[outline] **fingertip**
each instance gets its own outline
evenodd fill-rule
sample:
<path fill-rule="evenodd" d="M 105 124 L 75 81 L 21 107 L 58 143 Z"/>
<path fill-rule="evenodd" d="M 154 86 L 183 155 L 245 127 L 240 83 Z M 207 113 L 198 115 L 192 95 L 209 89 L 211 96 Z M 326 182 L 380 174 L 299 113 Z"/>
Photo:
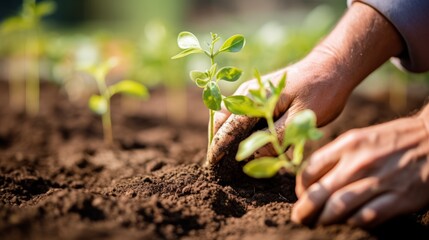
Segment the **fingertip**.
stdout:
<path fill-rule="evenodd" d="M 293 209 L 291 218 L 294 222 L 310 226 L 314 225 L 317 221 L 322 210 L 329 195 L 325 188 L 319 184 L 314 184 L 305 192 L 303 192 L 299 200 L 295 204 Z"/>
<path fill-rule="evenodd" d="M 291 221 L 296 223 L 298 224 L 302 224 L 301 219 L 299 215 L 299 213 L 297 209 L 297 205 L 296 204 L 298 203 L 298 201 L 292 209 L 291 217 Z"/>
<path fill-rule="evenodd" d="M 292 210 L 291 216 L 291 220 L 297 224 L 310 225 L 312 224 L 311 217 L 311 211 L 309 211 L 309 209 L 306 203 L 306 200 L 298 200 L 295 204 Z"/>
<path fill-rule="evenodd" d="M 227 154 L 234 154 L 230 150 L 239 144 L 239 142 L 248 137 L 251 133 L 253 128 L 256 124 L 259 118 L 250 118 L 246 116 L 238 115 L 233 115 L 231 114 L 222 124 L 217 130 L 207 154 L 212 163 L 214 164 L 218 162 Z"/>
<path fill-rule="evenodd" d="M 299 199 L 302 195 L 305 189 L 303 185 L 302 184 L 302 176 L 300 172 L 296 177 L 296 181 L 295 190 L 297 196 Z"/>

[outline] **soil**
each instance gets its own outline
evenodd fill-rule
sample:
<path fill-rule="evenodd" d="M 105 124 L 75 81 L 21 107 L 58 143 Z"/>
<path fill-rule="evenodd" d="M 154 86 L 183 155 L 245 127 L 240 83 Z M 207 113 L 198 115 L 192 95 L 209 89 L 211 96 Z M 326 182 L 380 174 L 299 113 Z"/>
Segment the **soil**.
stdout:
<path fill-rule="evenodd" d="M 200 94 L 192 89 L 188 90 L 188 119 L 182 126 L 166 121 L 164 90 L 160 89 L 152 92 L 152 101 L 142 103 L 130 102 L 115 97 L 112 108 L 115 142 L 113 147 L 104 147 L 100 119 L 89 112 L 85 102 L 71 103 L 63 92 L 55 86 L 44 84 L 42 88 L 42 108 L 39 116 L 31 117 L 12 111 L 8 106 L 7 84 L 0 82 L 0 235 L 2 239 L 348 239 L 429 239 L 428 215 L 425 211 L 397 218 L 372 231 L 352 228 L 345 225 L 311 228 L 290 222 L 290 213 L 296 198 L 294 191 L 294 177 L 284 173 L 268 180 L 257 180 L 246 177 L 240 171 L 232 174 L 203 167 L 206 148 L 206 112 L 201 103 Z M 342 115 L 333 123 L 323 128 L 325 138 L 307 146 L 306 153 L 310 153 L 348 129 L 365 126 L 406 115 L 410 111 L 418 109 L 423 103 L 422 98 L 410 99 L 407 108 L 400 112 L 391 111 L 384 97 L 379 100 L 353 95 Z"/>

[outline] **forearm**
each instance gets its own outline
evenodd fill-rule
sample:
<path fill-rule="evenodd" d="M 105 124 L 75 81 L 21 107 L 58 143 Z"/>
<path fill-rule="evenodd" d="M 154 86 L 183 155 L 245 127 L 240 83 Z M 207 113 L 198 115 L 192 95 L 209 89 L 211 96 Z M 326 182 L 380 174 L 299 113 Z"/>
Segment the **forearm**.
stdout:
<path fill-rule="evenodd" d="M 399 34 L 389 21 L 385 19 L 382 15 L 372 8 L 364 4 L 356 2 L 352 5 L 330 34 L 306 57 L 309 59 L 317 59 L 324 62 L 336 75 L 338 79 L 332 79 L 341 85 L 342 89 L 349 93 L 364 79 L 372 72 L 391 57 L 400 53 L 403 48 L 403 43 Z"/>

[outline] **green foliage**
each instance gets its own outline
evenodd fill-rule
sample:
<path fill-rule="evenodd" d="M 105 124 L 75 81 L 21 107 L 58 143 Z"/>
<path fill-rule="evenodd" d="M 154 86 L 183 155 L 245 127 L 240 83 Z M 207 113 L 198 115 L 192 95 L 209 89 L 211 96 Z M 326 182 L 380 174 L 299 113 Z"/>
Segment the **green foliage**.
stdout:
<path fill-rule="evenodd" d="M 103 115 L 107 113 L 108 111 L 108 103 L 104 97 L 99 95 L 92 95 L 89 100 L 88 105 L 89 103 L 89 108 L 95 113 L 99 115 Z"/>
<path fill-rule="evenodd" d="M 245 40 L 243 36 L 241 35 L 234 35 L 226 40 L 221 47 L 220 46 L 219 52 L 238 52 L 243 48 L 245 44 Z"/>
<path fill-rule="evenodd" d="M 9 33 L 17 31 L 28 30 L 38 27 L 39 22 L 42 18 L 51 14 L 55 11 L 56 7 L 55 3 L 52 1 L 46 1 L 38 3 L 34 0 L 25 0 L 23 3 L 22 9 L 19 15 L 15 16 L 11 16 L 3 21 L 0 27 L 0 31 L 3 33 Z"/>
<path fill-rule="evenodd" d="M 8 50 L 8 52 L 15 54 L 22 51 L 27 58 L 30 59 L 30 66 L 27 71 L 25 76 L 26 84 L 26 95 L 25 100 L 27 113 L 34 115 L 38 113 L 39 109 L 39 87 L 39 59 L 41 51 L 39 31 L 40 29 L 40 23 L 42 18 L 54 12 L 56 6 L 53 1 L 45 1 L 36 3 L 36 0 L 24 0 L 21 11 L 18 15 L 10 17 L 1 23 L 0 28 L 1 37 L 4 43 L 9 43 L 9 48 L 14 50 Z M 17 92 L 11 91 L 10 97 L 12 106 Z M 15 88 L 16 83 L 13 82 L 11 76 L 11 89 Z"/>
<path fill-rule="evenodd" d="M 208 141 L 210 146 L 214 133 L 214 111 L 217 111 L 221 109 L 222 100 L 224 99 L 219 87 L 218 82 L 222 80 L 230 82 L 234 82 L 238 80 L 242 74 L 242 70 L 233 66 L 228 66 L 218 69 L 218 65 L 215 61 L 215 57 L 220 54 L 225 52 L 238 52 L 245 46 L 245 39 L 241 34 L 233 35 L 223 42 L 220 48 L 216 49 L 215 45 L 221 39 L 216 33 L 211 33 L 211 43 L 208 44 L 208 49 L 203 49 L 197 37 L 191 32 L 184 31 L 184 32 L 179 33 L 177 40 L 178 47 L 184 50 L 173 56 L 172 59 L 182 58 L 192 54 L 203 53 L 210 59 L 211 63 L 210 68 L 204 71 L 194 70 L 190 72 L 190 77 L 195 83 L 199 87 L 203 89 L 203 93 L 202 97 L 204 103 L 209 110 L 210 115 L 209 122 L 209 128 Z"/>
<path fill-rule="evenodd" d="M 277 103 L 285 86 L 286 78 L 286 74 L 281 78 L 277 86 L 274 86 L 271 81 L 263 82 L 259 73 L 255 70 L 255 76 L 259 85 L 258 89 L 249 90 L 250 97 L 246 96 L 236 96 L 226 97 L 224 100 L 226 108 L 232 113 L 240 115 L 246 115 L 252 117 L 260 117 L 266 119 L 268 126 L 268 131 L 257 131 L 240 143 L 236 158 L 239 161 L 247 159 L 253 155 L 255 151 L 268 144 L 271 144 L 276 152 L 277 157 L 264 157 L 255 159 L 247 163 L 244 167 L 244 172 L 250 176 L 257 178 L 268 178 L 274 176 L 280 168 L 284 168 L 295 173 L 302 163 L 304 144 L 309 139 L 314 140 L 319 138 L 323 135 L 316 127 L 316 115 L 310 110 L 304 110 L 296 114 L 286 126 L 282 144 L 279 140 L 274 125 L 273 114 Z M 289 147 L 293 147 L 293 159 L 289 160 L 285 153 Z M 265 92 L 268 86 L 270 93 Z"/>
<path fill-rule="evenodd" d="M 222 96 L 221 95 L 219 87 L 217 84 L 211 81 L 206 85 L 206 86 L 203 91 L 203 99 L 204 103 L 209 109 L 217 111 L 221 109 Z"/>
<path fill-rule="evenodd" d="M 138 98 L 143 100 L 147 100 L 149 96 L 149 93 L 146 87 L 140 83 L 130 80 L 123 80 L 109 87 L 109 91 L 111 96 L 115 94 L 120 93 L 129 96 Z"/>
<path fill-rule="evenodd" d="M 238 152 L 237 151 L 236 159 L 239 161 L 246 159 L 249 157 L 256 151 L 260 148 L 271 142 L 276 141 L 270 133 L 263 131 L 258 131 L 254 133 L 253 133 L 251 137 L 248 138 L 241 142 L 240 148 Z"/>
<path fill-rule="evenodd" d="M 265 178 L 274 176 L 283 166 L 282 162 L 278 159 L 273 157 L 263 157 L 254 160 L 250 162 L 244 166 L 243 171 L 250 176 L 254 177 L 255 178 Z"/>
<path fill-rule="evenodd" d="M 102 116 L 102 120 L 103 126 L 104 136 L 106 144 L 111 145 L 113 142 L 113 137 L 111 125 L 110 106 L 110 101 L 111 97 L 117 94 L 121 94 L 138 98 L 139 99 L 145 100 L 149 98 L 149 93 L 146 87 L 140 83 L 135 81 L 129 80 L 123 80 L 116 83 L 110 86 L 107 86 L 106 81 L 106 77 L 110 70 L 117 65 L 117 61 L 114 59 L 110 59 L 103 63 L 97 65 L 86 67 L 84 70 L 91 75 L 92 75 L 97 83 L 99 94 L 95 94 L 90 97 L 88 104 L 89 108 L 95 113 Z"/>

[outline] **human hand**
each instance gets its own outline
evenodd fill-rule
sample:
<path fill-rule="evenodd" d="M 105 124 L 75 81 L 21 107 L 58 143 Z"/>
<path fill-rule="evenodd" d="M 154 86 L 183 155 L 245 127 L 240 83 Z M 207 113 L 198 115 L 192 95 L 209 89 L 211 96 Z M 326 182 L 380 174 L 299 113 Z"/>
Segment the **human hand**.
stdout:
<path fill-rule="evenodd" d="M 269 80 L 276 86 L 285 73 L 287 73 L 287 79 L 286 88 L 283 90 L 274 112 L 275 126 L 280 140 L 282 140 L 285 126 L 289 119 L 297 113 L 305 109 L 310 109 L 314 111 L 317 117 L 319 126 L 328 123 L 340 113 L 350 92 L 340 84 L 342 74 L 338 71 L 333 71 L 334 67 L 330 66 L 330 61 L 322 60 L 323 54 L 315 54 L 290 67 L 262 77 L 263 81 Z M 216 133 L 208 153 L 208 162 L 212 164 L 218 162 L 229 149 L 236 143 L 249 136 L 258 119 L 231 114 L 224 107 L 223 109 L 215 114 L 215 131 Z M 250 89 L 258 89 L 258 84 L 256 80 L 252 80 L 242 84 L 233 95 L 248 95 Z M 267 145 L 258 150 L 255 154 L 255 157 L 267 156 L 276 154 L 271 145 Z"/>
<path fill-rule="evenodd" d="M 287 73 L 287 83 L 274 113 L 277 118 L 275 125 L 280 140 L 285 128 L 285 123 L 296 113 L 305 109 L 311 109 L 316 113 L 318 127 L 326 124 L 333 120 L 341 111 L 351 91 L 368 75 L 391 57 L 399 54 L 403 49 L 401 37 L 391 23 L 369 6 L 356 1 L 350 8 L 331 33 L 317 46 L 313 49 L 307 57 L 292 66 L 265 77 L 270 79 L 275 85 L 286 71 Z M 216 134 L 207 155 L 207 163 L 216 164 L 230 149 L 234 145 L 249 136 L 258 120 L 242 116 L 232 115 L 224 108 L 215 114 L 215 128 Z M 256 80 L 241 84 L 235 95 L 241 94 L 246 95 L 248 91 L 256 86 Z M 275 154 L 269 144 L 259 150 L 255 157 Z"/>
<path fill-rule="evenodd" d="M 361 227 L 373 227 L 393 217 L 418 210 L 427 205 L 429 200 L 429 126 L 421 115 L 417 117 L 404 118 L 372 127 L 349 131 L 313 154 L 302 172 L 298 175 L 296 189 L 299 199 L 293 208 L 292 220 L 296 222 L 311 225 L 326 225 L 345 222 L 351 225 Z"/>

